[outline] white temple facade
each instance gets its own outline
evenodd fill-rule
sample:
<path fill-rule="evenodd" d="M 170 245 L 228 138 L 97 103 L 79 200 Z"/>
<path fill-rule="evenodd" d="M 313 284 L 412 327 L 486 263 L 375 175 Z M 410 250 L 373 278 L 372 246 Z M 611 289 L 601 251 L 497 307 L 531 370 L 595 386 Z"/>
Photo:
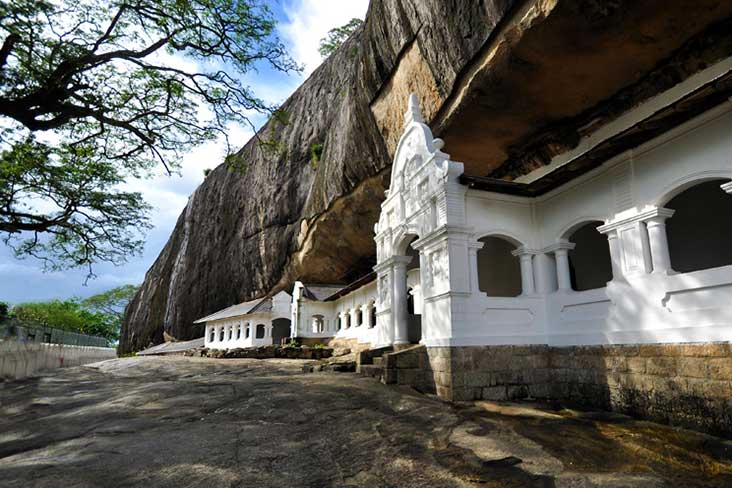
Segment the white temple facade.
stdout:
<path fill-rule="evenodd" d="M 552 346 L 730 341 L 732 337 L 732 135 L 732 102 L 725 103 L 541 196 L 529 197 L 475 189 L 461 181 L 463 164 L 451 160 L 422 118 L 416 97 L 412 94 L 394 161 L 390 185 L 375 232 L 377 259 L 375 273 L 349 286 L 295 284 L 291 295 L 283 291 L 271 298 L 240 304 L 196 321 L 206 324 L 206 346 L 212 348 L 251 347 L 282 342 L 287 337 L 320 340 L 343 337 L 376 348 L 420 343 L 431 347 L 546 344 Z M 573 158 L 567 154 L 562 160 L 528 175 L 520 183 L 530 183 Z M 624 127 L 621 123 L 590 141 L 581 141 L 577 153 Z M 287 332 L 275 332 L 276 321 L 287 322 Z M 653 108 L 640 106 L 635 117 Z M 634 113 L 625 116 L 631 124 Z"/>
<path fill-rule="evenodd" d="M 313 339 L 348 338 L 375 348 L 419 343 L 431 347 L 544 344 L 554 346 L 730 341 L 732 333 L 732 169 L 732 102 L 728 101 L 538 196 L 478 188 L 481 179 L 463 178 L 463 163 L 452 161 L 424 121 L 415 95 L 410 96 L 402 135 L 395 152 L 390 184 L 375 231 L 377 262 L 374 274 L 348 286 L 295 284 L 291 295 L 282 292 L 269 299 L 237 305 L 197 321 L 206 324 L 206 346 L 217 348 L 244 347 L 275 343 L 286 337 Z M 628 112 L 581 141 L 573 151 L 556 157 L 551 163 L 511 183 L 512 187 L 528 186 L 564 166 L 651 114 L 682 99 L 686 94 L 713 79 L 720 67 L 712 67 Z M 288 321 L 287 333 L 274 333 L 276 320 Z"/>
<path fill-rule="evenodd" d="M 460 181 L 464 166 L 442 151 L 443 141 L 434 138 L 422 118 L 415 95 L 411 95 L 403 133 L 396 151 L 389 190 L 376 228 L 378 301 L 373 346 L 412 344 L 410 295 L 418 296 L 421 327 L 419 342 L 428 347 L 545 344 L 550 346 L 729 341 L 732 336 L 732 107 L 729 101 L 644 144 L 607 161 L 595 169 L 541 196 L 529 197 L 474 189 Z M 673 93 L 655 98 L 589 138 L 576 151 L 520 179 L 527 185 L 628 126 L 635 120 L 673 100 Z"/>

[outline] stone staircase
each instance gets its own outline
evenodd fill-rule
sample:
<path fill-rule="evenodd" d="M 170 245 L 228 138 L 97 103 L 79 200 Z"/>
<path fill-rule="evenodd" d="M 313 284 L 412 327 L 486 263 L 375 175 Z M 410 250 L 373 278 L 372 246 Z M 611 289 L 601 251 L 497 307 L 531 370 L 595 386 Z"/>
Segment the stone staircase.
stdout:
<path fill-rule="evenodd" d="M 356 357 L 356 372 L 367 377 L 372 377 L 385 384 L 394 384 L 410 386 L 425 393 L 432 393 L 436 390 L 432 371 L 430 365 L 426 347 L 422 345 L 414 345 L 396 351 L 391 347 L 365 350 L 358 353 Z"/>
<path fill-rule="evenodd" d="M 332 356 L 317 363 L 309 363 L 303 366 L 303 372 L 325 371 L 338 372 L 353 372 L 357 370 L 357 359 L 359 354 L 369 349 L 369 344 L 359 343 L 357 339 L 353 338 L 336 338 L 328 341 L 328 347 L 332 348 L 333 352 Z"/>

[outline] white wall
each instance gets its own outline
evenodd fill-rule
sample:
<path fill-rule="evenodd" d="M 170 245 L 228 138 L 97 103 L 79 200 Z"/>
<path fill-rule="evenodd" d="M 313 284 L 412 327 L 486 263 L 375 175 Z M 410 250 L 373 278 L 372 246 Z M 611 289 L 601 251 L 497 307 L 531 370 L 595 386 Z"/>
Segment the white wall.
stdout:
<path fill-rule="evenodd" d="M 732 340 L 732 266 L 678 274 L 669 267 L 664 221 L 674 213 L 662 205 L 692 184 L 717 178 L 732 179 L 732 102 L 726 103 L 641 146 L 616 157 L 596 169 L 538 198 L 525 198 L 470 189 L 458 183 L 464 167 L 441 151 L 443 144 L 424 123 L 413 95 L 405 116 L 405 129 L 394 156 L 391 184 L 375 231 L 377 248 L 378 345 L 403 343 L 405 320 L 403 284 L 407 241 L 420 253 L 420 278 L 423 297 L 422 342 L 430 346 L 510 344 L 553 344 L 557 345 L 721 341 Z M 573 231 L 591 220 L 604 223 L 597 228 L 607 239 L 613 278 L 605 287 L 578 292 L 572 290 L 567 256 L 574 244 L 568 241 Z M 521 272 L 521 295 L 517 297 L 491 297 L 480 291 L 477 255 L 485 236 L 497 236 L 514 243 Z M 587 150 L 611 135 L 622 121 L 641 119 L 663 107 L 668 97 L 658 96 L 580 142 L 576 151 Z M 730 215 L 718 215 L 720 226 L 730 226 Z M 548 166 L 555 167 L 568 159 L 562 154 Z M 523 180 L 531 181 L 542 175 L 530 174 Z M 732 185 L 725 185 L 725 191 L 732 194 Z M 535 173 L 547 174 L 544 167 Z"/>
<path fill-rule="evenodd" d="M 519 343 L 547 343 L 561 345 L 732 340 L 732 266 L 683 274 L 654 272 L 647 227 L 648 215 L 683 189 L 710 178 L 732 178 L 732 114 L 728 103 L 726 109 L 708 113 L 661 137 L 608 162 L 600 168 L 540 198 L 528 199 L 471 190 L 466 195 L 467 226 L 473 228 L 475 239 L 488 235 L 502 235 L 517 241 L 532 254 L 536 294 L 515 299 L 491 298 L 473 288 L 468 299 L 461 302 L 462 319 L 453 324 L 452 334 L 432 343 L 459 345 Z M 551 247 L 568 238 L 571 231 L 584 221 L 601 220 L 618 236 L 618 272 L 607 288 L 580 292 L 556 290 L 556 262 Z M 720 216 L 720 225 L 729 225 L 731 216 Z"/>
<path fill-rule="evenodd" d="M 369 326 L 370 312 L 370 306 L 376 301 L 376 282 L 371 282 L 334 301 L 326 302 L 315 301 L 300 298 L 298 315 L 299 319 L 298 331 L 300 337 L 313 338 L 348 338 L 355 339 L 362 343 L 376 344 L 377 330 Z M 323 315 L 325 322 L 325 330 L 321 333 L 313 332 L 312 319 L 316 315 Z M 357 310 L 361 309 L 363 322 L 360 326 L 356 325 Z M 338 316 L 342 317 L 343 328 L 337 329 Z M 346 315 L 351 316 L 351 326 L 346 328 Z"/>
<path fill-rule="evenodd" d="M 0 378 L 13 379 L 20 379 L 31 376 L 39 372 L 61 368 L 81 365 L 116 358 L 117 354 L 115 348 L 108 348 L 39 343 L 24 343 L 13 340 L 0 341 Z"/>

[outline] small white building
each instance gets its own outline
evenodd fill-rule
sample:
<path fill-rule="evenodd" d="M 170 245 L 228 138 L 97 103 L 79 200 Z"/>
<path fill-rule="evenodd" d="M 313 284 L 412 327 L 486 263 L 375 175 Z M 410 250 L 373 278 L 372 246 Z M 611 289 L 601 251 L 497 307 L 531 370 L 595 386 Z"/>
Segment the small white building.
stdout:
<path fill-rule="evenodd" d="M 291 336 L 290 318 L 291 296 L 285 292 L 280 292 L 272 297 L 237 304 L 195 321 L 196 325 L 205 323 L 205 336 L 204 343 L 205 347 L 213 349 L 225 349 L 242 348 L 276 344 L 280 344 Z"/>

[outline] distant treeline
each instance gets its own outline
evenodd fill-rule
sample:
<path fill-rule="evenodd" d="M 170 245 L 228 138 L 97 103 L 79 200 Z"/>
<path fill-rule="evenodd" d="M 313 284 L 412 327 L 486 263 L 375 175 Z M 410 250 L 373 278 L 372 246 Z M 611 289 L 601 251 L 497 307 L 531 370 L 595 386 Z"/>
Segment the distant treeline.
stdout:
<path fill-rule="evenodd" d="M 75 298 L 62 300 L 58 299 L 44 301 L 19 303 L 11 307 L 6 303 L 0 301 L 0 322 L 7 323 L 11 321 L 18 326 L 37 327 L 49 327 L 66 331 L 105 338 L 108 342 L 113 343 L 117 341 L 119 337 L 121 322 L 126 305 L 137 290 L 137 286 L 125 285 L 85 299 Z"/>

